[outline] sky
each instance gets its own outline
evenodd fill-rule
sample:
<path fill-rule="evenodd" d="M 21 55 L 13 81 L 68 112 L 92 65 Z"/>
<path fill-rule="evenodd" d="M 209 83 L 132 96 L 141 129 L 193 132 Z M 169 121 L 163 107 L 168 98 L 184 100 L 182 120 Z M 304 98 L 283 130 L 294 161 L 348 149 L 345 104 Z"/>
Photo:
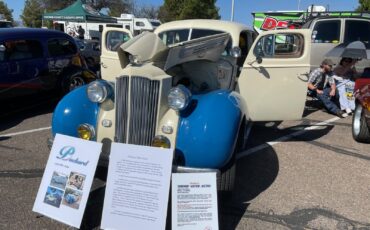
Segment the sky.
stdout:
<path fill-rule="evenodd" d="M 311 4 L 318 5 L 328 7 L 330 11 L 352 11 L 359 5 L 357 0 L 257 0 L 234 0 L 234 21 L 242 23 L 252 27 L 253 19 L 251 13 L 254 12 L 277 11 L 283 11 L 306 10 Z M 216 3 L 217 7 L 219 7 L 219 11 L 222 20 L 231 20 L 231 10 L 232 0 L 217 0 Z M 25 0 L 2 0 L 7 4 L 8 8 L 13 9 L 13 17 L 15 20 L 19 20 L 19 16 L 22 12 L 24 5 Z M 150 5 L 159 6 L 163 4 L 164 0 L 136 0 L 136 5 Z"/>

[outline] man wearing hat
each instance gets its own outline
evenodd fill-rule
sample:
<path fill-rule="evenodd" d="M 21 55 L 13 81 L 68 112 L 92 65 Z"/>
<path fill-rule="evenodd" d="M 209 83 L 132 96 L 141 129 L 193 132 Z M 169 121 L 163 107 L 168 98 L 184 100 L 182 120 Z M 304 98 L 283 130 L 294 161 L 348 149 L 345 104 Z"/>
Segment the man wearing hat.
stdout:
<path fill-rule="evenodd" d="M 331 100 L 334 99 L 336 94 L 336 87 L 335 82 L 332 76 L 332 68 L 334 64 L 331 59 L 324 59 L 321 64 L 319 68 L 315 69 L 310 73 L 308 82 L 308 88 L 312 93 L 312 95 L 316 97 L 323 102 L 324 106 L 329 112 L 338 116 L 342 118 L 349 116 L 340 110 L 336 104 Z"/>

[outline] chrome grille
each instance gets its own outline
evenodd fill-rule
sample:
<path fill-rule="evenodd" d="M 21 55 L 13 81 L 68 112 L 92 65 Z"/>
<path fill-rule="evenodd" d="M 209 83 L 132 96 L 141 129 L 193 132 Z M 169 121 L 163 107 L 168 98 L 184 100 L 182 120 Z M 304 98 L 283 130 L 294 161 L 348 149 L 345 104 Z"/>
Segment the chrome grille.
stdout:
<path fill-rule="evenodd" d="M 116 142 L 150 146 L 152 140 L 155 135 L 157 119 L 158 106 L 160 87 L 160 81 L 156 80 L 151 80 L 143 77 L 135 76 L 129 78 L 128 76 L 117 78 L 116 97 Z"/>
<path fill-rule="evenodd" d="M 128 111 L 128 107 L 129 77 L 127 76 L 123 76 L 116 79 L 116 97 L 115 95 L 116 100 L 116 131 L 115 129 L 116 136 L 115 141 L 121 143 L 126 143 L 127 133 L 127 125 Z"/>

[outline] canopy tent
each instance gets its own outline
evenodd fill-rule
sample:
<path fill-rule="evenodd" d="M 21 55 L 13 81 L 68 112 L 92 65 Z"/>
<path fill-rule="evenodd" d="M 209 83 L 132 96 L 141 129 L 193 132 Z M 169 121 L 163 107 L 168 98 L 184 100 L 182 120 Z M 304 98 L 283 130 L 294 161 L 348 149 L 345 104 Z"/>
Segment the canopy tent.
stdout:
<path fill-rule="evenodd" d="M 81 0 L 77 0 L 75 3 L 61 10 L 55 12 L 45 13 L 42 18 L 44 20 L 57 20 L 64 21 L 87 22 L 95 22 L 112 23 L 116 23 L 118 19 L 104 15 L 99 12 L 98 12 L 88 5 L 83 3 Z"/>

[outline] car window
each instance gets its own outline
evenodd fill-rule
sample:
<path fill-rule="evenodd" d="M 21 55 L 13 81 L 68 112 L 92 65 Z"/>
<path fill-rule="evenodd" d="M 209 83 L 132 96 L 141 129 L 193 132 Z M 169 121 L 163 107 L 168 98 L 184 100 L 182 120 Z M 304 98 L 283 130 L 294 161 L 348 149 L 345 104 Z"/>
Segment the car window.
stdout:
<path fill-rule="evenodd" d="M 321 21 L 317 22 L 313 30 L 312 37 L 312 42 L 317 43 L 338 43 L 340 39 L 340 21 L 338 20 L 324 20 L 326 21 Z"/>
<path fill-rule="evenodd" d="M 140 21 L 136 21 L 138 22 L 135 22 L 135 25 L 140 27 L 144 27 L 146 25 L 142 22 Z"/>
<path fill-rule="evenodd" d="M 111 51 L 117 51 L 121 44 L 122 44 L 129 40 L 130 38 L 129 34 L 126 33 L 121 31 L 109 31 L 106 36 L 106 48 Z"/>
<path fill-rule="evenodd" d="M 165 45 L 169 45 L 174 44 L 181 42 L 187 41 L 189 37 L 189 29 L 181 29 L 177 30 L 165 31 L 158 34 L 158 35 Z"/>
<path fill-rule="evenodd" d="M 5 61 L 5 55 L 6 49 L 4 44 L 2 43 L 0 43 L 0 62 Z"/>
<path fill-rule="evenodd" d="M 345 33 L 344 42 L 362 41 L 366 43 L 370 43 L 370 23 L 369 21 L 355 20 L 346 20 L 345 25 Z"/>
<path fill-rule="evenodd" d="M 209 36 L 217 34 L 224 33 L 223 31 L 212 30 L 198 29 L 193 29 L 191 33 L 191 39 L 193 39 Z"/>
<path fill-rule="evenodd" d="M 254 54 L 256 57 L 273 58 L 294 58 L 302 56 L 303 50 L 304 38 L 298 34 L 272 34 L 261 37 L 254 49 Z"/>
<path fill-rule="evenodd" d="M 40 42 L 36 40 L 9 40 L 4 42 L 5 51 L 4 51 L 2 59 L 4 60 L 8 60 L 12 61 L 17 60 L 21 60 L 35 58 L 41 58 L 43 55 L 43 51 L 42 46 Z"/>
<path fill-rule="evenodd" d="M 157 27 L 161 25 L 161 23 L 160 22 L 152 21 L 150 22 L 152 26 Z"/>
<path fill-rule="evenodd" d="M 65 56 L 69 55 L 73 55 L 77 53 L 77 49 L 73 42 L 67 39 L 60 38 L 58 39 L 53 39 L 48 41 L 48 51 L 50 56 L 52 57 Z"/>

